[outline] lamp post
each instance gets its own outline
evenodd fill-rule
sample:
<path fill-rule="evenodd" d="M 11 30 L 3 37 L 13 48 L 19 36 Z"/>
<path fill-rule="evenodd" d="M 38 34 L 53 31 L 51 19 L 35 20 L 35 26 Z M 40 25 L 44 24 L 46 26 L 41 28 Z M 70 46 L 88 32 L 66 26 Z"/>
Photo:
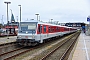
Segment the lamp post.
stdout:
<path fill-rule="evenodd" d="M 57 26 L 59 23 L 59 21 L 57 21 Z"/>
<path fill-rule="evenodd" d="M 11 4 L 11 2 L 5 2 L 3 3 L 7 4 L 7 25 L 8 23 L 8 4 Z M 9 32 L 8 30 L 7 39 L 9 39 L 9 37 L 8 36 Z"/>
<path fill-rule="evenodd" d="M 11 2 L 5 2 L 3 3 L 7 4 L 7 24 L 8 22 L 8 4 L 11 4 Z"/>
<path fill-rule="evenodd" d="M 39 22 L 40 20 L 40 15 L 39 17 Z"/>
<path fill-rule="evenodd" d="M 40 14 L 34 14 L 37 15 L 37 22 L 38 20 L 38 15 Z"/>
<path fill-rule="evenodd" d="M 21 21 L 21 5 L 17 5 L 20 7 L 20 23 Z"/>
<path fill-rule="evenodd" d="M 52 22 L 53 18 L 52 20 L 51 18 L 51 24 Z"/>
<path fill-rule="evenodd" d="M 12 14 L 12 9 L 10 9 L 11 11 L 11 16 Z"/>
<path fill-rule="evenodd" d="M 12 9 L 10 9 L 11 11 L 11 25 L 12 23 Z"/>
<path fill-rule="evenodd" d="M 13 28 L 14 30 L 13 26 L 12 21 L 13 23 L 12 18 L 12 9 L 10 9 L 11 11 L 11 28 L 12 28 L 10 33 L 14 33 Z"/>
<path fill-rule="evenodd" d="M 18 21 L 18 16 L 16 16 L 17 18 L 17 23 Z"/>
<path fill-rule="evenodd" d="M 1 20 L 2 24 L 3 26 L 3 16 L 5 15 L 2 15 L 2 22 Z"/>

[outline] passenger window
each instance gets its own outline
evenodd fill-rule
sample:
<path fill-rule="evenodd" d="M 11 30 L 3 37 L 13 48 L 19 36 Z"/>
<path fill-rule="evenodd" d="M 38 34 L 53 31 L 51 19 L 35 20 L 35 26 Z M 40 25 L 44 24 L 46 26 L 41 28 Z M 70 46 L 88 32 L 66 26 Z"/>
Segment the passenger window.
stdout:
<path fill-rule="evenodd" d="M 46 26 L 44 26 L 44 32 L 46 32 Z"/>
<path fill-rule="evenodd" d="M 40 26 L 38 26 L 38 32 L 40 32 Z"/>
<path fill-rule="evenodd" d="M 38 32 L 41 33 L 42 33 L 42 26 L 39 26 L 38 28 Z"/>
<path fill-rule="evenodd" d="M 50 34 L 50 27 L 48 27 L 48 31 Z"/>

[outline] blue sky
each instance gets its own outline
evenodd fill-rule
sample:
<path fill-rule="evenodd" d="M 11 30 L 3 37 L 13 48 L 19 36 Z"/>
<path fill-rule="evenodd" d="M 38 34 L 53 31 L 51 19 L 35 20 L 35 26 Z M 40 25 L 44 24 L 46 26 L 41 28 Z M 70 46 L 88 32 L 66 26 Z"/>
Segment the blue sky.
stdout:
<path fill-rule="evenodd" d="M 17 17 L 15 16 L 18 16 L 18 21 L 19 19 L 19 6 L 17 5 L 21 5 L 22 11 L 22 20 L 25 21 L 28 19 L 28 20 L 33 19 L 37 20 L 36 19 L 36 15 L 34 14 L 39 13 L 40 17 L 40 21 L 41 20 L 45 22 L 47 22 L 51 19 L 53 19 L 53 21 L 59 21 L 60 23 L 71 22 L 83 22 L 88 23 L 86 19 L 87 19 L 87 18 L 90 14 L 90 6 L 89 8 L 90 4 L 90 0 L 0 0 L 0 22 L 2 22 L 1 19 L 2 19 L 2 15 L 4 15 L 3 18 L 4 23 L 8 22 L 7 21 L 7 18 L 6 13 L 7 15 L 6 10 L 7 12 L 6 7 L 6 3 L 5 5 L 4 1 L 9 1 L 12 3 L 10 4 L 9 5 L 8 11 L 9 15 L 9 22 L 11 18 L 10 19 L 11 14 L 11 10 L 10 10 L 11 8 L 14 15 L 15 20 L 17 21 Z"/>

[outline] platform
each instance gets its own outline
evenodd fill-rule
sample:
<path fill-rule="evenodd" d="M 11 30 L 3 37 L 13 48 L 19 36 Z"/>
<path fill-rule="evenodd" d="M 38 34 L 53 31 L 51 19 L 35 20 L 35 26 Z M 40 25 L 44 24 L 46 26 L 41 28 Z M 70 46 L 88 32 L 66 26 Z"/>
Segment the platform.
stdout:
<path fill-rule="evenodd" d="M 70 60 L 90 60 L 90 36 L 87 36 L 83 33 L 81 33 L 78 39 L 78 41 L 75 48 L 74 53 L 72 55 L 72 59 Z"/>
<path fill-rule="evenodd" d="M 12 42 L 16 41 L 17 36 L 10 36 L 8 37 L 0 37 L 0 44 L 2 44 Z M 7 39 L 8 38 L 10 39 Z"/>

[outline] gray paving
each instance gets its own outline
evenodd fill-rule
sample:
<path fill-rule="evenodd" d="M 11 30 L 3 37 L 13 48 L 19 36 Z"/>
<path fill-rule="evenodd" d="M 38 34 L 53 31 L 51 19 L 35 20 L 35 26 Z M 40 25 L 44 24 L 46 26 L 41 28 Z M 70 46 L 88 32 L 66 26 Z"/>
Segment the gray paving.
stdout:
<path fill-rule="evenodd" d="M 9 37 L 0 37 L 0 44 L 2 44 L 12 42 L 16 41 L 17 36 L 10 36 L 8 40 L 7 38 Z"/>
<path fill-rule="evenodd" d="M 87 36 L 83 33 L 81 33 L 78 39 L 79 39 L 78 43 L 74 52 L 72 60 L 90 60 L 90 36 Z"/>

